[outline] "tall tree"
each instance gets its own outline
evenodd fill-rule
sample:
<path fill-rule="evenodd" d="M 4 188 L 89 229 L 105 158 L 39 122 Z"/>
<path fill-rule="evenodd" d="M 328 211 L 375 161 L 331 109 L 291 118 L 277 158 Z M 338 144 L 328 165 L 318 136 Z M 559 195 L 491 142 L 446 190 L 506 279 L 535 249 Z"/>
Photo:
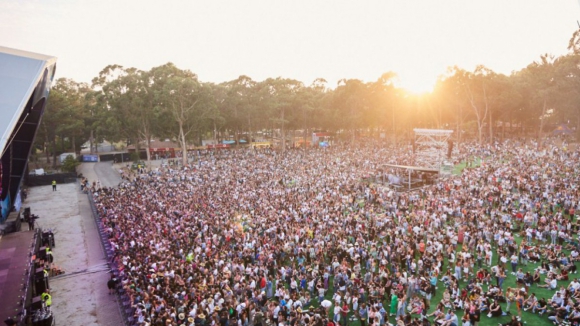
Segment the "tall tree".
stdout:
<path fill-rule="evenodd" d="M 296 80 L 279 78 L 274 79 L 270 78 L 262 82 L 258 85 L 261 101 L 269 112 L 273 126 L 278 127 L 280 131 L 281 150 L 285 153 L 287 140 L 286 133 L 286 129 L 290 118 L 295 118 L 299 106 L 297 103 L 297 94 L 301 91 L 304 86 L 302 83 Z"/>
<path fill-rule="evenodd" d="M 518 79 L 518 86 L 523 94 L 526 94 L 528 106 L 527 111 L 534 127 L 538 125 L 537 140 L 538 148 L 542 147 L 544 129 L 547 120 L 553 116 L 553 106 L 557 98 L 558 84 L 554 76 L 554 65 L 555 57 L 544 53 L 539 60 L 529 65 L 517 73 L 515 77 Z"/>
<path fill-rule="evenodd" d="M 51 95 L 48 102 L 46 111 L 41 123 L 38 142 L 43 142 L 44 150 L 47 156 L 47 162 L 51 161 L 48 156 L 50 146 L 53 167 L 56 167 L 56 158 L 57 152 L 65 151 L 70 149 L 77 153 L 77 142 L 82 143 L 86 138 L 85 124 L 88 115 L 84 107 L 84 98 L 89 89 L 86 84 L 78 83 L 70 79 L 60 78 L 56 82 L 52 88 Z"/>
<path fill-rule="evenodd" d="M 182 164 L 187 166 L 187 143 L 191 135 L 200 130 L 202 121 L 214 117 L 216 112 L 215 107 L 211 97 L 211 86 L 199 82 L 196 75 L 188 71 L 184 71 L 183 74 L 173 76 L 167 79 L 163 89 L 160 100 L 164 104 L 168 113 L 174 120 L 177 125 L 178 131 L 178 138 L 182 151 Z"/>

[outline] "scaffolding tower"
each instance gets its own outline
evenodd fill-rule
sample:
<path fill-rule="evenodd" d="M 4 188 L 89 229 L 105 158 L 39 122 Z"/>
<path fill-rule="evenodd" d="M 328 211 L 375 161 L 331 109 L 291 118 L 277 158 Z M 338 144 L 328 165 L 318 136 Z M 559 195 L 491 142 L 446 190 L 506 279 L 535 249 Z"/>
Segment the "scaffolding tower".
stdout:
<path fill-rule="evenodd" d="M 450 140 L 453 130 L 427 129 L 414 129 L 415 138 L 413 144 L 413 150 L 415 158 L 414 165 L 432 169 L 440 169 L 447 156 L 447 154 L 451 152 L 453 148 L 453 144 Z"/>

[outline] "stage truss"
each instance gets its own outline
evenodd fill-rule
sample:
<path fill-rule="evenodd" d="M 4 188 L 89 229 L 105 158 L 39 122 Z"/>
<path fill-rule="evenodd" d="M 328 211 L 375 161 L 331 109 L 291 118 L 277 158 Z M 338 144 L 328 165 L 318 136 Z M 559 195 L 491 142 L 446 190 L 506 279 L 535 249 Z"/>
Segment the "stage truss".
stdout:
<path fill-rule="evenodd" d="M 445 159 L 450 146 L 450 140 L 453 130 L 427 129 L 414 129 L 415 138 L 414 139 L 414 154 L 415 158 L 414 163 L 417 166 L 439 170 L 442 164 Z"/>

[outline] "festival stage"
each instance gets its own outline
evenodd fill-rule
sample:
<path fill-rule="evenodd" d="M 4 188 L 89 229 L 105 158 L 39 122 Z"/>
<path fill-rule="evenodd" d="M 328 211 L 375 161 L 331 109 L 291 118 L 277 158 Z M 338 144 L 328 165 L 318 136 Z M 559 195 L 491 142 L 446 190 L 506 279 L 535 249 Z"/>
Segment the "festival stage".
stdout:
<path fill-rule="evenodd" d="M 35 251 L 36 247 L 36 235 L 35 231 L 23 231 L 8 234 L 3 236 L 0 240 L 0 298 L 2 298 L 0 305 L 0 323 L 4 324 L 4 320 L 11 318 L 16 321 L 20 320 L 22 311 L 23 311 L 31 293 L 30 284 L 30 270 L 32 266 L 32 255 Z"/>

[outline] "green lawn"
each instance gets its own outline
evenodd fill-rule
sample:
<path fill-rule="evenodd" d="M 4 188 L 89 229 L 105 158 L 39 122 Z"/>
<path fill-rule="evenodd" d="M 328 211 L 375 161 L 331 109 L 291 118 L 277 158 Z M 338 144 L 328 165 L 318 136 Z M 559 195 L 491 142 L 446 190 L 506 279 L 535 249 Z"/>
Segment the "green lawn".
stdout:
<path fill-rule="evenodd" d="M 547 314 L 540 316 L 529 311 L 522 311 L 522 321 L 529 325 L 552 325 L 552 322 L 548 320 Z M 506 323 L 511 319 L 511 315 L 491 318 L 487 318 L 487 312 L 482 312 L 479 325 L 483 326 L 492 325 L 496 325 L 499 323 Z M 547 299 L 551 298 L 555 291 L 544 288 L 540 288 L 536 285 L 532 285 L 529 289 L 529 293 L 535 293 L 538 299 L 543 297 Z M 431 298 L 429 313 L 433 312 L 442 298 L 445 289 L 443 282 L 438 282 L 437 295 Z M 509 287 L 516 287 L 516 277 L 511 274 L 511 265 L 508 263 L 506 267 L 507 277 L 503 285 L 503 292 Z M 541 264 L 531 262 L 526 266 L 518 265 L 518 268 L 522 268 L 524 272 L 528 271 L 532 273 Z M 460 174 L 466 167 L 466 162 L 462 162 L 454 167 L 453 174 Z M 360 323 L 351 312 L 348 324 L 352 326 L 359 326 Z M 562 286 L 566 286 L 577 276 L 574 274 L 570 274 L 570 281 L 558 281 L 558 287 Z M 517 315 L 516 303 L 512 303 L 510 309 L 511 314 Z M 390 300 L 383 300 L 383 307 L 389 312 Z M 472 167 L 477 167 L 481 165 L 481 159 L 477 158 L 473 162 Z M 333 291 L 327 291 L 325 298 L 332 301 Z M 447 271 L 448 263 L 445 258 L 445 265 L 440 275 L 444 275 Z M 310 307 L 318 307 L 316 294 L 312 299 L 315 303 Z M 495 248 L 493 257 L 496 262 L 498 257 L 497 248 Z M 460 321 L 463 315 L 463 311 L 458 310 L 457 315 Z M 466 283 L 462 279 L 459 284 L 461 288 L 465 287 Z M 389 318 L 389 323 L 395 323 L 395 316 Z M 522 240 L 518 235 L 515 239 L 518 245 Z M 501 303 L 502 310 L 505 311 L 507 303 Z M 332 313 L 333 307 L 331 307 L 329 317 L 332 318 Z M 487 291 L 488 286 L 484 285 L 482 290 Z M 541 281 L 543 285 L 545 275 L 542 275 Z M 462 249 L 460 244 L 457 253 Z M 564 249 L 565 254 L 570 253 Z M 492 282 L 495 282 L 495 278 L 492 278 Z M 419 317 L 417 314 L 412 317 Z M 430 318 L 431 322 L 434 319 Z M 332 285 L 332 278 L 330 283 Z"/>
<path fill-rule="evenodd" d="M 529 325 L 552 325 L 552 322 L 547 319 L 547 314 L 540 316 L 531 312 L 531 310 L 527 311 L 522 311 L 522 321 Z M 496 326 L 499 323 L 506 323 L 511 319 L 511 315 L 489 318 L 487 316 L 487 312 L 482 312 L 479 325 L 483 326 L 492 325 Z M 551 298 L 555 291 L 544 288 L 540 288 L 533 284 L 529 289 L 529 293 L 535 293 L 538 299 L 543 297 L 547 299 Z M 429 313 L 433 312 L 438 304 L 441 300 L 445 289 L 443 282 L 438 282 L 437 295 L 431 298 Z M 516 277 L 511 274 L 511 266 L 508 261 L 507 268 L 507 277 L 503 285 L 503 292 L 509 287 L 516 287 Z M 517 268 L 522 268 L 524 272 L 529 271 L 532 273 L 540 264 L 531 262 L 526 266 L 519 264 Z M 512 303 L 510 309 L 511 314 L 517 315 L 517 309 L 515 303 Z M 349 325 L 354 326 L 358 326 L 361 324 L 351 315 L 354 320 L 349 320 Z M 328 291 L 324 297 L 332 301 L 333 291 Z M 390 300 L 384 300 L 383 305 L 388 312 L 390 305 Z M 562 285 L 567 286 L 571 281 L 558 281 L 558 288 Z M 463 311 L 456 310 L 459 321 L 463 315 Z M 442 276 L 447 270 L 448 264 L 445 260 L 445 265 L 441 274 Z M 389 318 L 389 323 L 395 323 L 395 316 Z M 501 303 L 502 310 L 505 311 L 507 303 Z M 466 283 L 462 280 L 460 283 L 460 288 L 465 287 Z M 494 251 L 494 260 L 498 258 L 497 250 Z M 522 239 L 516 236 L 516 241 L 519 245 Z M 570 274 L 570 280 L 576 277 L 576 274 Z M 486 285 L 483 286 L 484 291 L 488 290 Z M 461 251 L 461 244 L 457 250 Z M 318 307 L 317 303 L 311 307 Z M 542 275 L 542 283 L 543 281 L 545 275 Z M 316 296 L 312 301 L 317 301 Z M 492 282 L 495 282 L 495 278 L 492 278 Z M 332 314 L 332 306 L 329 312 Z M 419 317 L 417 314 L 412 317 Z M 429 318 L 432 322 L 434 318 Z M 332 319 L 332 315 L 328 316 Z M 570 252 L 564 251 L 568 254 Z"/>
<path fill-rule="evenodd" d="M 467 162 L 465 161 L 454 166 L 452 173 L 456 175 L 461 175 L 462 171 L 467 167 Z M 473 163 L 471 167 L 469 168 L 478 167 L 481 165 L 481 159 L 477 158 L 471 163 Z"/>
<path fill-rule="evenodd" d="M 522 320 L 528 325 L 552 325 L 552 322 L 548 320 L 547 314 L 540 316 L 531 312 L 531 310 L 527 311 L 522 311 Z M 481 314 L 480 326 L 492 325 L 496 326 L 499 323 L 506 323 L 511 319 L 511 315 L 494 318 L 487 318 L 487 312 Z M 443 297 L 443 293 L 445 289 L 443 282 L 438 282 L 437 295 L 431 298 L 429 313 L 433 312 Z M 555 291 L 544 288 L 540 288 L 533 284 L 529 289 L 529 293 L 535 293 L 538 299 L 543 297 L 548 299 L 553 296 Z M 511 274 L 511 266 L 508 261 L 507 268 L 507 277 L 503 285 L 504 292 L 509 287 L 516 287 L 516 277 Z M 524 272 L 528 271 L 533 272 L 540 264 L 531 262 L 526 266 L 518 265 L 518 268 L 522 268 Z M 331 279 L 329 289 L 324 297 L 332 302 L 332 296 L 334 292 Z M 351 313 L 349 317 L 349 325 L 355 326 L 359 326 L 360 322 Z M 517 309 L 515 303 L 512 303 L 510 309 L 511 314 L 517 315 Z M 383 305 L 388 313 L 390 305 L 390 300 L 384 300 Z M 571 281 L 558 281 L 558 287 L 561 285 L 567 286 Z M 463 315 L 463 311 L 457 310 L 457 316 L 460 320 Z M 447 271 L 448 264 L 446 260 L 442 275 Z M 507 303 L 501 303 L 502 311 L 505 311 Z M 395 323 L 395 316 L 389 318 L 389 323 Z M 462 289 L 466 284 L 462 279 L 459 284 Z M 577 276 L 574 274 L 570 274 L 570 280 Z M 332 311 L 333 307 L 331 307 L 329 317 L 332 318 Z M 522 238 L 516 238 L 516 242 L 520 242 Z M 494 260 L 498 257 L 497 252 L 494 255 Z M 487 284 L 483 286 L 485 292 L 487 289 Z M 310 307 L 318 307 L 317 303 Z M 312 299 L 317 302 L 316 296 Z M 492 282 L 495 282 L 495 278 L 492 278 Z M 413 315 L 413 317 L 419 317 L 419 315 Z M 428 319 L 433 321 L 433 317 Z M 542 283 L 544 279 L 542 276 Z"/>

